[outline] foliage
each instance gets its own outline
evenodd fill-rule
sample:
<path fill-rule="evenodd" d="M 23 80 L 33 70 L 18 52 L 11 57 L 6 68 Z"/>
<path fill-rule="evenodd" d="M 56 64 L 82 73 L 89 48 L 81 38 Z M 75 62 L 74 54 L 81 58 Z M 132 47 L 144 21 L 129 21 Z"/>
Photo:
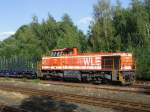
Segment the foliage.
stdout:
<path fill-rule="evenodd" d="M 73 23 L 70 17 L 66 14 L 63 16 L 61 21 L 57 22 L 56 21 L 53 17 L 48 14 L 48 16 L 47 20 L 43 20 L 41 24 L 40 22 L 39 24 L 38 19 L 35 15 L 33 18 L 32 22 L 28 25 L 23 25 L 17 30 L 15 34 L 10 37 L 6 39 L 2 42 L 0 44 L 0 55 L 1 57 L 4 56 L 7 58 L 9 58 L 13 56 L 19 56 L 32 57 L 40 59 L 42 55 L 46 55 L 50 52 L 49 51 L 55 48 L 74 47 L 80 48 L 78 49 L 81 51 L 85 51 L 86 49 L 86 41 L 85 36 Z"/>
<path fill-rule="evenodd" d="M 83 33 L 77 29 L 77 27 L 73 25 L 73 23 L 69 16 L 66 13 L 62 18 L 62 22 L 59 23 L 59 33 L 60 35 L 57 41 L 57 43 L 56 47 L 59 48 L 63 48 L 70 47 L 68 48 L 77 47 L 80 51 L 84 51 L 86 49 L 84 45 L 86 45 L 85 42 L 85 37 Z"/>
<path fill-rule="evenodd" d="M 112 20 L 112 14 L 110 4 L 111 3 L 107 0 L 102 0 L 97 3 L 99 4 L 94 5 L 94 21 L 92 25 L 91 26 L 91 30 L 89 38 L 89 42 L 91 43 L 92 51 L 112 51 L 115 50 L 111 48 L 113 48 L 112 42 L 113 43 L 114 38 L 113 37 L 114 30 Z"/>

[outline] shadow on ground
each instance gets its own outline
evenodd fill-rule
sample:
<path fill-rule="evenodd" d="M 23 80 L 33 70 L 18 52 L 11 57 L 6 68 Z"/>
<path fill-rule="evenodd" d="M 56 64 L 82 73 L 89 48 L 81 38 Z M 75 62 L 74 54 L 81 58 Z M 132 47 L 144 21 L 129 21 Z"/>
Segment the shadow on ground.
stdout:
<path fill-rule="evenodd" d="M 24 100 L 20 106 L 20 108 L 30 112 L 90 112 L 85 109 L 78 109 L 80 108 L 76 105 L 71 103 L 67 103 L 62 101 L 56 101 L 53 99 L 49 97 L 43 96 L 34 96 L 30 97 Z"/>

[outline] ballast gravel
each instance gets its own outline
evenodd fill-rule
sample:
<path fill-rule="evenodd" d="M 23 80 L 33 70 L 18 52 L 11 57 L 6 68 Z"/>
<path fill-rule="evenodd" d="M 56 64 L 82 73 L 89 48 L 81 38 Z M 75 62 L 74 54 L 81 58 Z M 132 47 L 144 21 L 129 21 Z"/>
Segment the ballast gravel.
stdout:
<path fill-rule="evenodd" d="M 150 95 L 145 94 L 141 93 L 137 93 L 121 92 L 107 90 L 101 89 L 95 89 L 84 87 L 86 88 L 74 87 L 73 87 L 62 85 L 44 84 L 39 81 L 31 81 L 29 82 L 25 80 L 21 81 L 20 81 L 13 79 L 6 80 L 2 79 L 0 79 L 0 84 L 14 85 L 16 86 L 23 87 L 36 88 L 34 89 L 46 90 L 60 92 L 76 94 L 89 96 L 93 96 L 103 98 L 115 99 L 119 100 L 128 101 L 136 102 L 140 102 L 148 104 L 150 104 Z M 72 112 L 116 112 L 116 110 L 103 108 L 99 107 L 100 108 L 91 106 L 75 104 L 74 105 L 71 106 Z M 5 98 L 1 97 L 5 95 L 3 93 L 2 95 L 0 90 L 0 102 L 6 101 L 7 97 Z M 21 95 L 17 95 L 17 98 L 21 99 L 22 98 Z M 62 108 L 58 103 L 56 107 Z M 66 110 L 63 112 L 71 112 L 67 110 Z M 22 96 L 24 97 L 29 100 L 26 96 Z M 9 92 L 6 96 L 10 96 L 12 95 L 7 95 L 9 94 Z M 75 108 L 76 106 L 79 108 Z M 42 112 L 46 112 L 48 111 L 44 111 Z M 14 95 L 13 95 L 14 97 L 16 96 Z M 18 104 L 17 101 L 16 104 Z M 40 101 L 39 98 L 38 100 Z M 60 110 L 59 112 L 61 112 Z M 70 108 L 70 105 L 69 106 Z"/>

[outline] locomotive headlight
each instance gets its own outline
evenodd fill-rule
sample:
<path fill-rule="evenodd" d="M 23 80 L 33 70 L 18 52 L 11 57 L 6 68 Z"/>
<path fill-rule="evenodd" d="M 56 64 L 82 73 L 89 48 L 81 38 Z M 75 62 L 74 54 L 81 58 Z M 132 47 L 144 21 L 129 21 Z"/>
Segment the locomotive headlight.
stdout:
<path fill-rule="evenodd" d="M 47 61 L 48 60 L 42 59 L 42 65 L 45 65 Z"/>

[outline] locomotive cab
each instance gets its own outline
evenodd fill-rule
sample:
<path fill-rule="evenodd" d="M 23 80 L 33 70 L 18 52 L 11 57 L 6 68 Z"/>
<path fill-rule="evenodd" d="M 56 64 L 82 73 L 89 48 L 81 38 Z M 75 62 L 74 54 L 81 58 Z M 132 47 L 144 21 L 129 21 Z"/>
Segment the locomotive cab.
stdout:
<path fill-rule="evenodd" d="M 119 55 L 116 54 L 112 56 L 103 56 L 102 59 L 102 69 L 105 71 L 111 71 L 109 75 L 111 76 L 111 81 L 117 81 L 121 82 L 121 84 L 125 85 L 134 83 L 135 79 L 135 67 L 132 54 L 128 53 L 123 53 Z M 107 76 L 106 73 L 105 76 Z"/>
<path fill-rule="evenodd" d="M 52 50 L 51 55 L 53 57 L 66 56 L 73 55 L 77 55 L 78 50 L 76 49 L 78 48 L 65 48 L 63 49 L 58 49 Z"/>

